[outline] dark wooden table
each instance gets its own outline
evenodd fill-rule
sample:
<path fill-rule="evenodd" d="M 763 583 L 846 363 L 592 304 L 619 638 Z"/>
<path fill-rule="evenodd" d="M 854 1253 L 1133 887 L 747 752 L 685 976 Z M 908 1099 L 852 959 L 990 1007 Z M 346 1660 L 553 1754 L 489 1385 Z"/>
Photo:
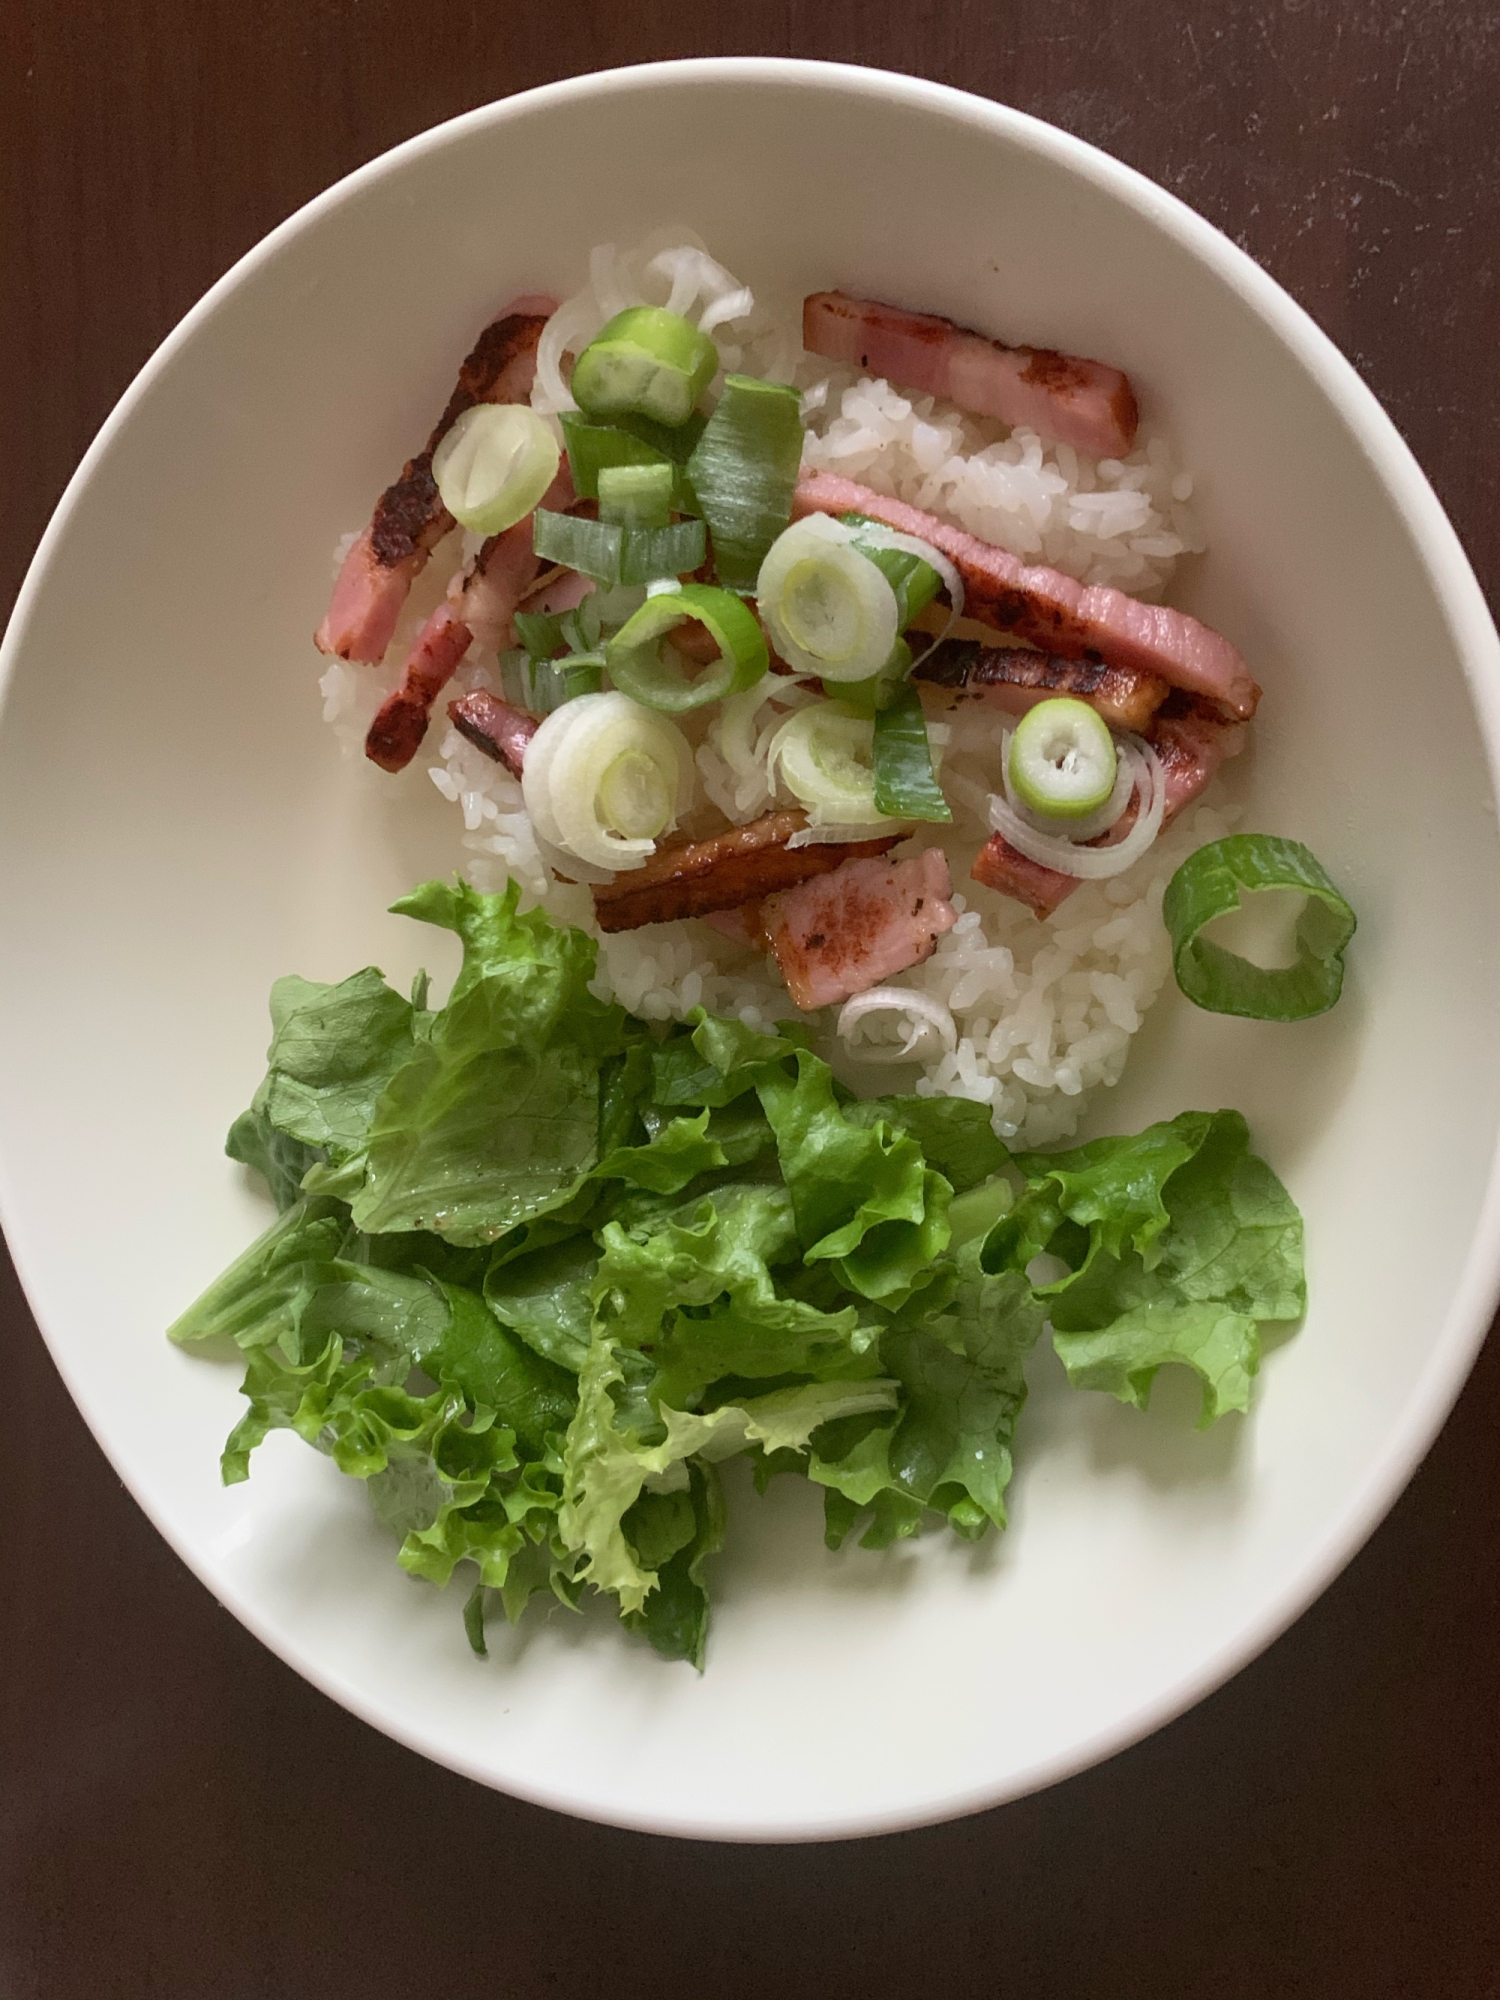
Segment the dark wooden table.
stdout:
<path fill-rule="evenodd" d="M 1427 1464 L 1366 1551 L 1294 1630 L 1218 1695 L 1144 1745 L 1038 1798 L 931 1832 L 808 1849 L 732 1849 L 616 1833 L 515 1803 L 426 1764 L 344 1714 L 262 1650 L 181 1567 L 120 1487 L 62 1390 L 7 1269 L 3 1417 L 3 1833 L 0 2000 L 397 2000 L 459 1996 L 887 1995 L 1025 1993 L 1033 2000 L 1500 1995 L 1500 1470 L 1500 1353 L 1492 1343 Z M 4 403 L 0 592 L 8 606 L 53 504 L 93 432 L 151 350 L 209 283 L 281 218 L 352 167 L 429 124 L 496 97 L 581 70 L 684 54 L 795 53 L 910 70 L 1018 105 L 1099 144 L 1172 188 L 1259 258 L 1351 355 L 1427 467 L 1492 595 L 1500 584 L 1500 314 L 1500 13 L 1486 0 L 724 0 L 538 6 L 534 0 L 10 0 L 0 12 L 0 390 Z"/>

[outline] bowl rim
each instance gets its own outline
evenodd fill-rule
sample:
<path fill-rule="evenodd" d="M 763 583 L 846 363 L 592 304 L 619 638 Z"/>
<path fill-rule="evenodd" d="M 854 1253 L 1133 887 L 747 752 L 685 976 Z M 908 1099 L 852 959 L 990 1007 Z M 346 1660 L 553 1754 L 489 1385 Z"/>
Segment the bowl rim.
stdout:
<path fill-rule="evenodd" d="M 547 108 L 620 93 L 728 84 L 748 89 L 794 86 L 910 107 L 951 120 L 1034 152 L 1134 209 L 1210 269 L 1290 349 L 1350 431 L 1400 519 L 1428 575 L 1474 702 L 1493 795 L 1500 799 L 1500 638 L 1458 535 L 1411 450 L 1369 387 L 1308 312 L 1243 250 L 1179 198 L 1103 150 L 1030 114 L 943 84 L 866 66 L 774 56 L 671 59 L 569 77 L 492 101 L 425 130 L 366 162 L 305 203 L 253 245 L 193 305 L 148 358 L 101 425 L 63 491 L 23 578 L 0 648 L 0 727 L 14 671 L 59 541 L 94 472 L 159 376 L 225 302 L 302 231 L 412 162 L 477 132 Z M 6 1227 L 12 1259 L 52 1360 L 95 1439 L 147 1518 L 210 1593 L 279 1658 L 339 1704 L 416 1753 L 479 1783 L 574 1817 L 676 1837 L 762 1843 L 858 1838 L 934 1824 L 1008 1803 L 1080 1773 L 1140 1741 L 1212 1693 L 1272 1644 L 1331 1583 L 1378 1527 L 1431 1447 L 1474 1364 L 1500 1293 L 1500 1139 L 1498 1133 L 1483 1197 L 1453 1299 L 1381 1455 L 1259 1614 L 1202 1660 L 1109 1723 L 1007 1778 L 911 1798 L 899 1807 L 748 1826 L 646 1808 L 629 1814 L 542 1784 L 505 1780 L 480 1762 L 428 1740 L 421 1726 L 306 1653 L 179 1538 L 106 1441 L 108 1420 L 38 1312 L 25 1233 Z M 0 1220 L 17 1217 L 15 1172 L 0 1122 Z"/>

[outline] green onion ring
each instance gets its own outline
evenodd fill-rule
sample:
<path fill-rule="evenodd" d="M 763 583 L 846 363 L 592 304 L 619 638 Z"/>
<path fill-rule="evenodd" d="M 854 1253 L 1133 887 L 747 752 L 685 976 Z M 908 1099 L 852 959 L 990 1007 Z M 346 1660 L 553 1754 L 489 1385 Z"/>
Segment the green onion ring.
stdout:
<path fill-rule="evenodd" d="M 1341 995 L 1344 972 L 1343 953 L 1356 929 L 1355 913 L 1310 850 L 1298 842 L 1271 835 L 1229 835 L 1197 850 L 1182 864 L 1167 886 L 1162 913 L 1173 944 L 1174 969 L 1180 988 L 1189 999 L 1205 1010 L 1262 1020 L 1295 1021 L 1313 1017 L 1331 1008 Z M 1301 890 L 1309 899 L 1296 924 L 1297 962 L 1288 968 L 1264 969 L 1199 935 L 1210 922 L 1241 907 L 1242 895 L 1270 889 Z"/>
<path fill-rule="evenodd" d="M 734 593 L 710 585 L 688 584 L 650 596 L 608 643 L 605 661 L 614 686 L 642 705 L 667 714 L 682 713 L 749 688 L 765 676 L 769 663 L 768 649 L 756 617 Z M 704 624 L 719 649 L 719 657 L 689 679 L 678 664 L 665 657 L 662 642 L 673 629 L 691 620 Z"/>

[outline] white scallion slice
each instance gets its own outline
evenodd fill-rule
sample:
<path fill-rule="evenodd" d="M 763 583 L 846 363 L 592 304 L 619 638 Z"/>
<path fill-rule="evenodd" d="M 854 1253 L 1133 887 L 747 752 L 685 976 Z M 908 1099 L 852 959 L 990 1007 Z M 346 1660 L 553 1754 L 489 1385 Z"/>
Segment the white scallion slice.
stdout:
<path fill-rule="evenodd" d="M 958 1036 L 950 1010 L 932 995 L 896 986 L 875 987 L 851 998 L 841 1009 L 837 1022 L 837 1034 L 850 1045 L 851 1053 L 864 1062 L 897 1062 L 910 1059 L 925 1034 L 935 1033 L 948 1053 L 955 1051 Z M 866 1014 L 892 1012 L 904 1017 L 907 1033 L 903 1044 L 854 1041 L 854 1027 Z"/>
<path fill-rule="evenodd" d="M 600 820 L 624 837 L 654 839 L 669 825 L 674 815 L 676 786 L 670 783 L 661 763 L 639 748 L 631 748 L 618 753 L 600 776 L 595 797 Z"/>
<path fill-rule="evenodd" d="M 761 566 L 756 584 L 757 606 L 779 654 L 796 670 L 834 681 L 861 681 L 877 674 L 890 655 L 898 635 L 898 600 L 887 577 L 853 546 L 853 532 L 826 515 L 811 515 L 787 528 L 772 545 Z"/>
<path fill-rule="evenodd" d="M 432 459 L 433 476 L 444 506 L 463 527 L 487 536 L 499 534 L 535 510 L 557 473 L 561 449 L 547 424 L 529 406 L 518 404 L 479 404 L 462 413 L 439 442 Z"/>
<path fill-rule="evenodd" d="M 947 637 L 962 615 L 965 599 L 965 587 L 956 565 L 942 552 L 919 538 L 901 533 L 877 522 L 862 522 L 852 533 L 867 547 L 897 550 L 917 557 L 936 571 L 948 593 L 949 604 L 927 645 L 914 656 L 913 666 L 919 665 Z"/>
<path fill-rule="evenodd" d="M 794 850 L 814 846 L 856 844 L 914 830 L 914 823 L 883 817 L 873 822 L 850 824 L 839 822 L 814 821 L 792 833 L 787 842 L 788 850 Z"/>
<path fill-rule="evenodd" d="M 874 803 L 874 721 L 839 703 L 825 700 L 814 703 L 789 716 L 776 732 L 768 748 L 768 768 L 806 809 L 813 827 L 866 828 L 863 838 L 902 823 L 882 815 Z"/>
<path fill-rule="evenodd" d="M 694 768 L 690 746 L 674 725 L 616 690 L 576 698 L 545 718 L 528 747 L 522 781 L 524 802 L 541 839 L 595 867 L 620 870 L 641 866 L 654 850 L 656 838 L 673 824 L 691 801 Z"/>
<path fill-rule="evenodd" d="M 1043 833 L 1003 795 L 993 795 L 989 802 L 990 823 L 1018 852 L 1039 864 L 1081 880 L 1103 880 L 1123 873 L 1151 847 L 1161 830 L 1165 806 L 1165 783 L 1159 759 L 1150 745 L 1137 738 L 1126 738 L 1121 745 L 1121 759 L 1130 761 L 1134 775 L 1132 791 L 1137 801 L 1137 817 L 1124 838 L 1110 845 L 1093 846 L 1057 833 Z M 1009 740 L 1001 755 L 1009 757 Z"/>
<path fill-rule="evenodd" d="M 1109 728 L 1097 711 L 1081 700 L 1063 697 L 1041 701 L 1021 719 L 1011 736 L 1006 766 L 1010 789 L 1023 807 L 1044 820 L 1072 822 L 1090 817 L 1110 800 L 1117 776 L 1117 754 Z"/>

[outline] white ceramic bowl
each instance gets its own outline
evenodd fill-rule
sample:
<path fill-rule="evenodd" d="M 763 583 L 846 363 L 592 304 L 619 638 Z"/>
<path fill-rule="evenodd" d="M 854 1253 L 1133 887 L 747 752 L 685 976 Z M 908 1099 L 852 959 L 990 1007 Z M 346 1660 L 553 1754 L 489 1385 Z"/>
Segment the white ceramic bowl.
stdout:
<path fill-rule="evenodd" d="M 379 159 L 294 216 L 213 289 L 145 368 L 90 450 L 47 532 L 8 635 L 0 784 L 6 972 L 0 1046 L 4 1214 L 25 1284 L 64 1377 L 118 1471 L 187 1563 L 254 1632 L 335 1699 L 426 1755 L 523 1797 L 612 1822 L 708 1837 L 797 1838 L 891 1829 L 1003 1801 L 1109 1755 L 1217 1685 L 1293 1619 L 1368 1534 L 1428 1446 L 1471 1362 L 1496 1294 L 1500 1067 L 1491 1056 L 1500 900 L 1491 776 L 1500 706 L 1497 640 L 1462 552 L 1416 464 L 1353 371 L 1277 286 L 1195 214 L 1108 157 L 1012 111 L 890 74 L 772 61 L 671 64 L 572 81 L 474 112 Z M 448 1595 L 404 1578 L 358 1487 L 285 1433 L 264 1447 L 249 1485 L 221 1489 L 215 1459 L 238 1405 L 236 1370 L 171 1350 L 160 1330 L 264 1221 L 264 1203 L 220 1153 L 223 1130 L 258 1080 L 269 981 L 289 968 L 331 979 L 373 959 L 403 977 L 435 938 L 381 912 L 394 895 L 456 862 L 450 810 L 426 787 L 341 762 L 320 720 L 310 631 L 327 593 L 330 548 L 424 431 L 476 326 L 515 290 L 575 285 L 588 245 L 682 217 L 754 286 L 787 296 L 837 282 L 1125 365 L 1202 479 L 1211 553 L 1179 596 L 1236 638 L 1265 686 L 1248 823 L 1307 839 L 1356 900 L 1361 926 L 1341 1007 L 1299 1028 L 1228 1022 L 1164 999 L 1098 1123 L 1117 1130 L 1190 1106 L 1238 1105 L 1307 1214 L 1313 1303 L 1303 1332 L 1268 1358 L 1252 1418 L 1193 1433 L 1174 1397 L 1145 1417 L 1065 1388 L 1044 1358 L 1021 1429 L 1011 1531 L 975 1553 L 935 1539 L 884 1557 L 822 1550 L 816 1495 L 783 1481 L 763 1503 L 738 1492 L 707 1674 L 665 1665 L 602 1618 L 532 1624 L 475 1663 Z"/>

